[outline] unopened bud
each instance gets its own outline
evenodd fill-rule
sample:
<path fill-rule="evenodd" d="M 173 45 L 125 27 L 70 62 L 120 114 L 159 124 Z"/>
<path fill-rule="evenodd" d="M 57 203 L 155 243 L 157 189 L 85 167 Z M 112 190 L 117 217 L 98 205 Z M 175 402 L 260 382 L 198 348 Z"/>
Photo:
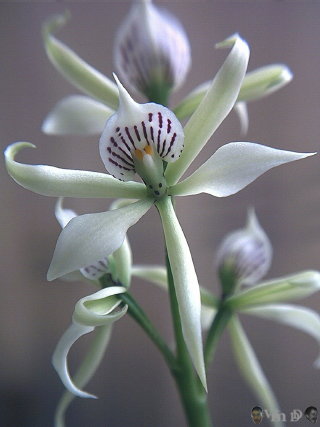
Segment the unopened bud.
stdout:
<path fill-rule="evenodd" d="M 133 6 L 128 16 L 120 28 L 115 39 L 114 56 L 115 62 L 120 78 L 128 88 L 146 96 L 150 100 L 152 94 L 177 88 L 182 84 L 190 65 L 191 60 L 189 43 L 184 30 L 179 21 L 165 10 L 161 10 L 154 6 L 150 0 L 142 0 Z"/>
<path fill-rule="evenodd" d="M 236 231 L 226 236 L 219 249 L 217 257 L 217 262 L 219 275 L 224 294 L 230 294 L 237 285 L 254 285 L 266 274 L 270 266 L 272 257 L 272 248 L 269 240 L 259 223 L 253 210 L 248 213 L 247 224 L 245 228 Z"/>

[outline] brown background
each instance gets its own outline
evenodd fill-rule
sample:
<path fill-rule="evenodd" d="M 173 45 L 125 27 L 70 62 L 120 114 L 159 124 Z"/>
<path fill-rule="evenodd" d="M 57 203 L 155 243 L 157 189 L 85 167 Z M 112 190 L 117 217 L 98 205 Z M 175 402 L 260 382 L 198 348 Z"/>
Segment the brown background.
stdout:
<path fill-rule="evenodd" d="M 52 425 L 52 415 L 62 387 L 50 363 L 51 355 L 57 341 L 69 323 L 74 303 L 94 289 L 82 284 L 47 283 L 45 276 L 60 229 L 53 215 L 54 199 L 42 197 L 19 188 L 1 167 L 1 253 L 0 322 L 1 328 L 0 425 L 40 427 Z M 162 3 L 184 23 L 192 48 L 193 66 L 185 86 L 173 97 L 176 102 L 196 85 L 214 76 L 227 53 L 214 50 L 214 44 L 238 30 L 251 46 L 250 70 L 269 63 L 284 62 L 290 66 L 295 75 L 293 82 L 280 92 L 267 99 L 249 105 L 250 129 L 245 139 L 280 148 L 299 151 L 319 151 L 319 74 L 320 4 L 315 1 L 170 1 Z M 41 23 L 53 13 L 71 10 L 72 20 L 59 36 L 91 64 L 110 76 L 113 70 L 112 55 L 113 36 L 131 4 L 126 1 L 14 2 L 0 2 L 1 143 L 3 147 L 16 140 L 27 140 L 37 145 L 37 150 L 27 150 L 19 156 L 20 161 L 51 164 L 62 167 L 104 171 L 97 149 L 97 137 L 47 137 L 40 132 L 40 125 L 45 115 L 62 96 L 78 92 L 52 68 L 45 55 L 40 35 Z M 309 268 L 320 269 L 320 186 L 319 159 L 315 157 L 271 171 L 237 195 L 226 199 L 219 199 L 204 195 L 177 199 L 177 212 L 190 245 L 201 284 L 218 291 L 213 266 L 214 253 L 224 234 L 244 224 L 247 206 L 255 206 L 259 218 L 274 245 L 274 259 L 269 278 Z M 97 401 L 77 399 L 68 413 L 68 426 L 150 427 L 183 426 L 185 422 L 173 383 L 159 355 L 130 318 L 126 317 L 116 325 L 110 348 L 99 371 L 86 389 L 101 397 Z M 318 352 L 316 343 L 301 332 L 270 322 L 243 317 L 243 323 L 285 413 L 311 405 L 320 406 L 319 372 L 311 366 Z M 239 375 L 225 334 L 218 350 L 215 364 L 208 374 L 210 401 L 216 426 L 251 426 L 249 412 L 257 401 Z M 163 261 L 161 228 L 156 213 L 152 210 L 129 233 L 136 263 L 155 263 Z M 131 290 L 170 341 L 171 337 L 170 317 L 166 295 L 159 290 L 135 281 Z M 240 140 L 238 119 L 232 112 L 194 165 L 200 164 L 223 143 Z M 82 212 L 103 211 L 109 203 L 102 200 L 71 200 L 68 205 Z M 85 338 L 72 352 L 71 362 L 79 361 L 86 342 Z M 320 296 L 316 295 L 302 303 L 309 307 L 319 310 Z"/>

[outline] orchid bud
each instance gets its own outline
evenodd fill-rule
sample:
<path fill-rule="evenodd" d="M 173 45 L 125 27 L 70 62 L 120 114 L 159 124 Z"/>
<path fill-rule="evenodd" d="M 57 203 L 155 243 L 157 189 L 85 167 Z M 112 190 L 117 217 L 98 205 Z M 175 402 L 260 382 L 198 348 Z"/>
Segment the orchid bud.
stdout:
<path fill-rule="evenodd" d="M 272 255 L 272 248 L 269 239 L 259 224 L 253 209 L 248 214 L 247 224 L 245 228 L 236 231 L 226 236 L 221 245 L 218 252 L 217 259 L 218 270 L 223 290 L 225 295 L 232 293 L 237 285 L 254 285 L 266 274 L 270 266 Z"/>
<path fill-rule="evenodd" d="M 120 78 L 128 88 L 146 96 L 150 100 L 160 102 L 159 98 L 164 97 L 163 93 L 167 94 L 171 89 L 175 89 L 181 85 L 184 80 L 190 65 L 191 60 L 189 43 L 184 30 L 179 21 L 165 10 L 161 10 L 154 6 L 150 0 L 143 0 L 134 4 L 128 16 L 121 26 L 115 39 L 114 56 L 115 63 Z"/>

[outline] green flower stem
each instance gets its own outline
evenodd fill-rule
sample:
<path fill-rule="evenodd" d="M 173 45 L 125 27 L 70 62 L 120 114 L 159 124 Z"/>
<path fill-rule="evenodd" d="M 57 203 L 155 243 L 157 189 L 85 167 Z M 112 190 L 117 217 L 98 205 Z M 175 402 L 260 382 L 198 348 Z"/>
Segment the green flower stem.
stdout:
<path fill-rule="evenodd" d="M 176 369 L 176 360 L 174 355 L 163 339 L 160 335 L 157 330 L 141 307 L 129 292 L 117 295 L 123 302 L 128 305 L 128 313 L 138 324 L 144 330 L 151 340 L 161 352 L 168 366 L 171 371 Z M 104 275 L 99 281 L 102 288 L 110 286 L 115 286 L 111 275 Z"/>
<path fill-rule="evenodd" d="M 195 373 L 183 336 L 179 311 L 170 264 L 167 253 L 166 251 L 166 260 L 169 292 L 174 330 L 176 340 L 178 368 L 172 372 L 175 378 L 185 412 L 189 427 L 211 427 L 212 424 L 207 401 L 207 395 L 198 377 Z"/>
<path fill-rule="evenodd" d="M 227 307 L 223 298 L 220 302 L 217 313 L 216 314 L 209 330 L 206 341 L 204 351 L 204 357 L 206 368 L 213 360 L 214 356 L 217 346 L 219 340 L 225 328 L 229 322 L 233 315 L 233 311 Z"/>
<path fill-rule="evenodd" d="M 176 361 L 175 357 L 172 352 L 162 338 L 145 313 L 142 309 L 130 294 L 128 292 L 117 295 L 124 303 L 128 305 L 128 312 L 131 316 L 141 327 L 146 333 L 162 354 L 167 364 L 171 371 L 176 370 Z"/>

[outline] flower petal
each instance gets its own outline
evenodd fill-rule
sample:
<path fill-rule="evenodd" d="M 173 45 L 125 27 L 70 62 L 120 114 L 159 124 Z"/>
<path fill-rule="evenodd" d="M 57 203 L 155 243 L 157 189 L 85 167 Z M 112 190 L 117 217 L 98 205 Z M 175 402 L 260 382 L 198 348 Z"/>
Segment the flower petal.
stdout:
<path fill-rule="evenodd" d="M 249 119 L 247 105 L 245 102 L 237 102 L 234 107 L 235 110 L 238 115 L 240 122 L 240 126 L 242 136 L 243 135 L 247 133 L 249 125 Z"/>
<path fill-rule="evenodd" d="M 241 310 L 266 304 L 305 298 L 320 290 L 320 272 L 310 270 L 302 272 L 292 275 L 272 280 L 247 289 L 229 298 L 227 301 L 228 306 L 235 310 Z"/>
<path fill-rule="evenodd" d="M 290 69 L 285 64 L 272 64 L 258 68 L 246 74 L 242 82 L 241 88 L 236 102 L 245 102 L 259 99 L 263 97 L 267 96 L 280 89 L 292 80 L 293 75 Z M 195 110 L 203 99 L 211 84 L 211 80 L 201 84 L 183 99 L 174 110 L 177 117 L 182 120 L 191 115 Z"/>
<path fill-rule="evenodd" d="M 197 276 L 194 267 L 188 244 L 176 216 L 170 199 L 162 199 L 157 205 L 161 218 L 167 247 L 168 255 L 172 272 L 182 326 L 183 335 L 188 349 L 195 368 L 204 387 L 206 388 L 206 377 L 203 356 L 203 351 L 201 329 L 201 308 L 200 291 Z"/>
<path fill-rule="evenodd" d="M 264 305 L 257 307 L 253 307 L 242 310 L 243 313 L 252 315 L 276 321 L 301 330 L 302 331 L 307 333 L 316 339 L 320 346 L 320 318 L 319 314 L 312 310 L 304 307 L 286 304 L 287 305 L 273 304 L 269 305 Z M 320 368 L 320 354 L 314 364 L 315 367 Z"/>
<path fill-rule="evenodd" d="M 187 123 L 184 129 L 185 135 L 185 148 L 180 158 L 174 164 L 168 165 L 165 174 L 168 184 L 171 185 L 177 182 L 212 135 L 231 110 L 236 102 L 243 78 L 244 78 L 249 58 L 249 49 L 247 43 L 237 35 L 235 35 L 219 45 L 219 47 L 227 47 L 233 44 L 233 47 L 225 62 L 215 77 L 210 88 L 202 101 Z"/>
<path fill-rule="evenodd" d="M 167 272 L 164 266 L 150 265 L 134 265 L 132 268 L 132 275 L 152 283 L 156 285 L 165 290 L 169 289 L 168 288 L 167 277 Z"/>
<path fill-rule="evenodd" d="M 70 197 L 97 198 L 113 197 L 136 198 L 144 198 L 148 192 L 142 183 L 131 182 L 124 183 L 106 174 L 88 171 L 62 169 L 51 166 L 41 165 L 30 165 L 19 163 L 14 160 L 16 154 L 23 148 L 28 147 L 35 148 L 35 146 L 27 142 L 18 142 L 8 146 L 5 152 L 6 165 L 8 172 L 15 181 L 23 187 L 36 193 L 48 196 L 61 197 L 59 196 Z"/>
<path fill-rule="evenodd" d="M 290 162 L 308 157 L 316 153 L 299 153 L 271 148 L 266 146 L 248 142 L 233 142 L 225 145 L 221 147 L 201 166 L 190 176 L 181 182 L 170 188 L 170 195 L 187 195 L 198 194 L 203 192 L 218 197 L 225 197 L 236 193 L 245 187 L 271 168 Z"/>
<path fill-rule="evenodd" d="M 67 46 L 53 36 L 53 32 L 65 24 L 68 18 L 67 14 L 63 15 L 54 15 L 43 27 L 43 36 L 47 54 L 51 62 L 62 75 L 76 87 L 100 101 L 104 103 L 112 109 L 116 109 L 118 104 L 118 91 L 116 85 L 108 78 L 95 69 L 83 60 Z"/>
<path fill-rule="evenodd" d="M 153 200 L 146 199 L 131 204 L 119 209 L 106 212 L 82 215 L 72 219 L 62 231 L 59 237 L 48 273 L 48 280 L 52 280 L 73 271 L 92 264 L 101 259 L 108 256 L 120 247 L 124 240 L 127 230 L 141 218 L 149 209 L 153 205 Z"/>
<path fill-rule="evenodd" d="M 53 109 L 48 115 L 44 121 L 42 127 L 42 131 L 47 134 L 60 135 L 83 135 L 100 134 L 102 131 L 108 117 L 112 115 L 114 111 L 103 104 L 88 97 L 79 95 L 74 95 L 63 99 L 55 105 Z"/>
<path fill-rule="evenodd" d="M 66 388 L 72 393 L 80 397 L 88 397 L 95 398 L 94 395 L 84 392 L 77 387 L 73 382 L 70 377 L 67 364 L 67 356 L 72 345 L 83 335 L 93 331 L 96 326 L 106 326 L 110 328 L 113 322 L 121 318 L 127 312 L 127 306 L 122 307 L 121 309 L 113 312 L 122 302 L 114 296 L 125 291 L 124 287 L 109 287 L 101 290 L 89 296 L 83 298 L 76 304 L 73 318 L 73 322 L 63 335 L 57 345 L 52 358 L 52 362 L 62 381 Z"/>
<path fill-rule="evenodd" d="M 262 369 L 254 351 L 243 329 L 241 324 L 235 315 L 229 322 L 229 329 L 233 351 L 241 373 L 243 377 L 259 400 L 260 400 L 263 407 L 271 413 L 279 413 L 280 409 L 274 394 L 268 381 Z M 274 427 L 284 427 L 284 424 L 280 421 L 274 421 Z"/>
<path fill-rule="evenodd" d="M 110 340 L 112 329 L 112 325 L 102 326 L 103 327 L 96 328 L 89 350 L 81 364 L 72 381 L 76 388 L 81 391 L 93 376 L 100 364 Z M 65 427 L 65 413 L 73 399 L 75 398 L 75 395 L 69 391 L 65 391 L 58 403 L 55 413 L 55 427 Z"/>

